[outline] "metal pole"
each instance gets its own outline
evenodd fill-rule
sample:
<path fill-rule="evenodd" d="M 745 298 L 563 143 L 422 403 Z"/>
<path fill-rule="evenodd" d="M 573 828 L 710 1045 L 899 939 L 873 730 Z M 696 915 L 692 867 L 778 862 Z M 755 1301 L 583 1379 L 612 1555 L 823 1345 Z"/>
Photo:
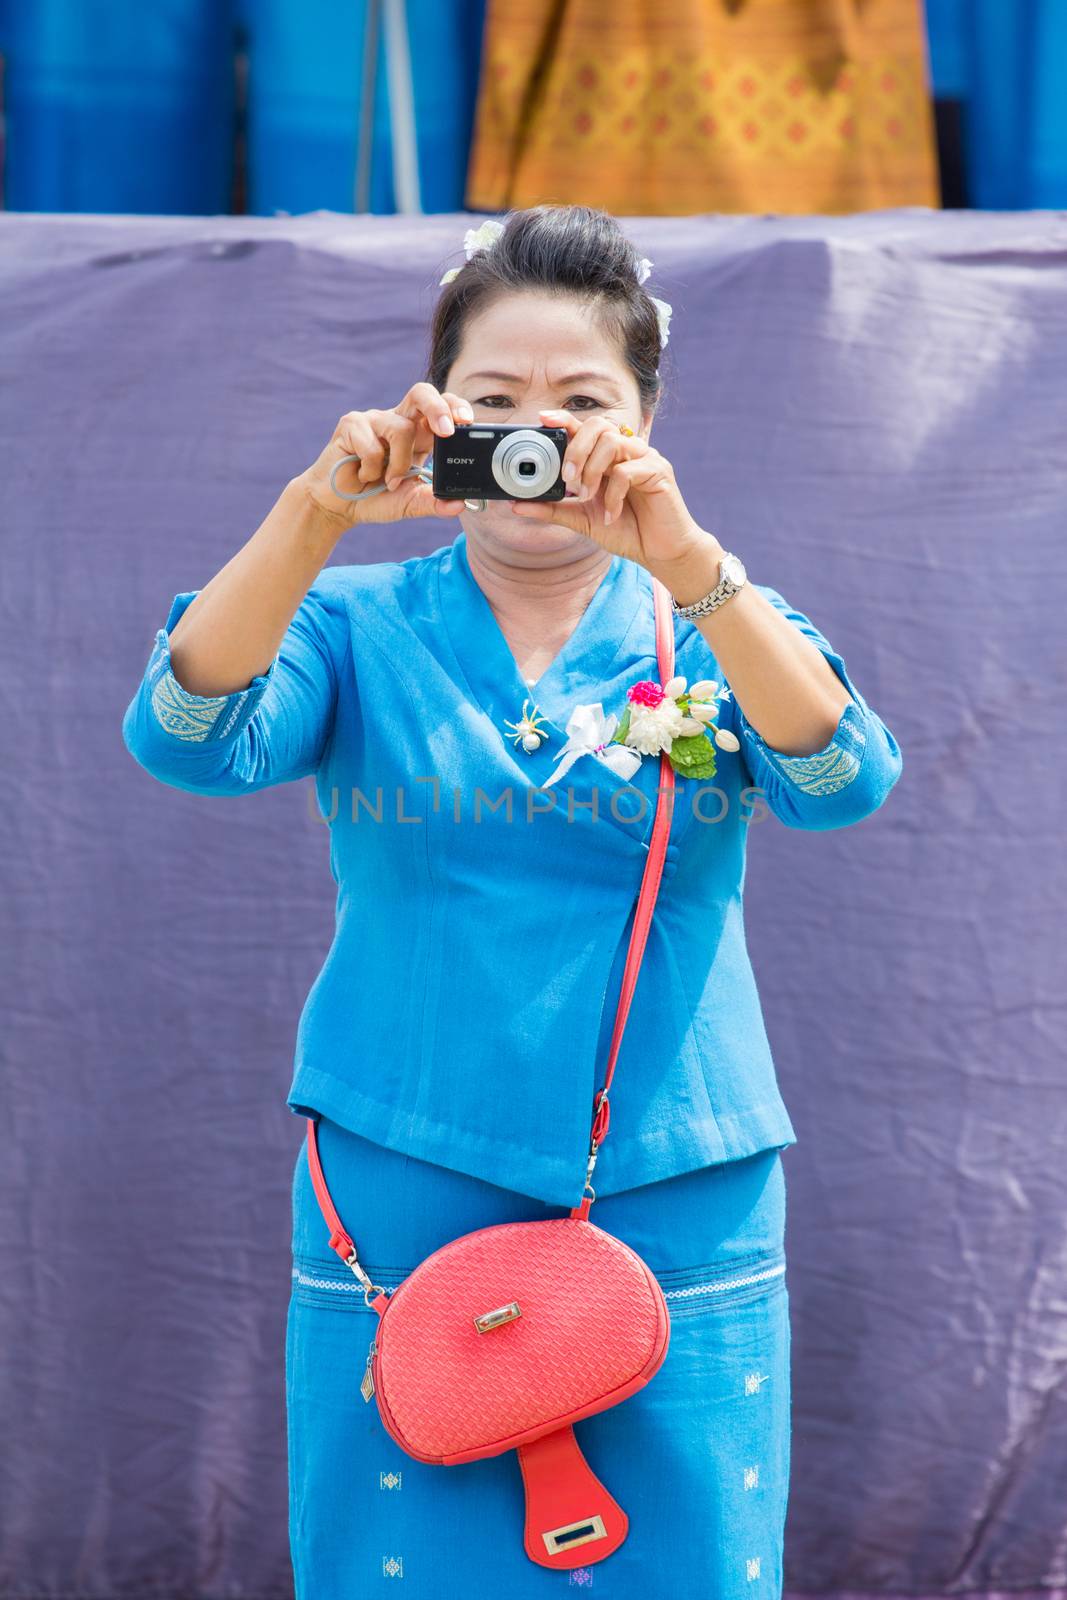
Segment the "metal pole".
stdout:
<path fill-rule="evenodd" d="M 417 214 L 422 212 L 413 85 L 405 0 L 385 0 L 385 38 L 393 153 L 393 172 L 397 212 Z"/>
<path fill-rule="evenodd" d="M 354 212 L 359 213 L 366 212 L 369 208 L 373 147 L 374 104 L 379 32 L 379 17 L 381 0 L 365 0 L 366 5 L 363 50 L 361 93 L 354 196 Z"/>

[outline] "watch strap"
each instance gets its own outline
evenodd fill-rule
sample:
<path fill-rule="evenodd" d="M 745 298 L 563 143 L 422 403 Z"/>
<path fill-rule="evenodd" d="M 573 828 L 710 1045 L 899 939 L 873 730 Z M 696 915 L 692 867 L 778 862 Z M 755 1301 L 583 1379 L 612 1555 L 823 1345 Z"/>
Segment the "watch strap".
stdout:
<path fill-rule="evenodd" d="M 706 594 L 688 605 L 679 605 L 677 601 L 672 599 L 672 607 L 675 617 L 693 618 L 711 613 L 742 588 L 747 577 L 740 583 L 734 582 L 722 572 L 722 565 L 733 553 L 725 551 L 720 560 L 720 578 L 717 584 Z"/>

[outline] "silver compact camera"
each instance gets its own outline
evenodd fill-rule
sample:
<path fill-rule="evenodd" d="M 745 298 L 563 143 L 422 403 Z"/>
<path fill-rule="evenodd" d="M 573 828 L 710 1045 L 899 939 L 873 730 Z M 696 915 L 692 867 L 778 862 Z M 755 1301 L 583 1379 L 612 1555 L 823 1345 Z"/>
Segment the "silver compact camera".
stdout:
<path fill-rule="evenodd" d="M 464 500 L 475 509 L 482 509 L 489 500 L 518 500 L 554 501 L 564 498 L 566 487 L 562 478 L 562 464 L 569 436 L 565 428 L 483 423 L 457 425 L 452 436 L 434 438 L 432 490 L 435 496 L 449 500 Z"/>

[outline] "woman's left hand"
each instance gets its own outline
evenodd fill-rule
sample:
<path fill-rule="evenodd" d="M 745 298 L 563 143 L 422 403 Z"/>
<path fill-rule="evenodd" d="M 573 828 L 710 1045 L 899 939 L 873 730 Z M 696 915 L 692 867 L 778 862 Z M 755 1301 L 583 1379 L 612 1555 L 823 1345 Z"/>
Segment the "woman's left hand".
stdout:
<path fill-rule="evenodd" d="M 565 427 L 570 437 L 564 455 L 564 472 L 569 462 L 575 469 L 566 486 L 573 494 L 557 501 L 511 501 L 515 513 L 525 519 L 559 524 L 581 532 L 606 549 L 652 569 L 669 568 L 708 540 L 709 534 L 694 521 L 677 486 L 672 465 L 639 434 L 623 435 L 618 420 L 600 416 L 578 417 L 565 409 L 540 411 L 541 425 Z"/>

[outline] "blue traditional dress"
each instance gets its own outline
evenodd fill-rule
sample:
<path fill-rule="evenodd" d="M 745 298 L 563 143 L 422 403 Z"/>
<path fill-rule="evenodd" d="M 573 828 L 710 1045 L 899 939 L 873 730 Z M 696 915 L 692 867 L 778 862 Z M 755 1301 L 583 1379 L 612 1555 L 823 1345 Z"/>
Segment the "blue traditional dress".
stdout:
<path fill-rule="evenodd" d="M 337 885 L 336 936 L 300 1016 L 289 1109 L 319 1116 L 323 1168 L 340 1215 L 374 1281 L 391 1288 L 449 1238 L 496 1221 L 564 1215 L 582 1196 L 595 1089 L 600 1088 L 658 787 L 659 757 L 646 758 L 629 778 L 589 752 L 560 773 L 569 720 L 578 703 L 622 713 L 629 684 L 658 677 L 651 577 L 639 565 L 615 556 L 566 645 L 535 683 L 525 681 L 470 565 L 464 531 L 449 544 L 405 561 L 325 567 L 307 593 L 267 671 L 233 693 L 205 698 L 186 691 L 171 672 L 168 633 L 198 590 L 176 594 L 122 726 L 129 752 L 161 782 L 229 797 L 310 775 L 331 834 L 331 869 Z M 748 829 L 767 813 L 798 829 L 843 827 L 880 807 L 901 771 L 900 748 L 820 631 L 772 588 L 757 587 L 821 649 L 852 696 L 826 749 L 800 758 L 770 748 L 732 699 L 709 645 L 693 622 L 676 622 L 676 674 L 721 685 L 717 722 L 738 748 L 715 748 L 715 774 L 677 780 L 665 872 L 611 1091 L 611 1127 L 597 1161 L 592 1221 L 632 1243 L 661 1280 L 673 1318 L 665 1364 L 636 1396 L 574 1426 L 587 1460 L 631 1516 L 629 1538 L 608 1560 L 564 1574 L 538 1567 L 522 1551 L 522 1487 L 514 1453 L 448 1469 L 414 1461 L 393 1442 L 358 1390 L 372 1322 L 359 1285 L 330 1249 L 301 1146 L 293 1179 L 293 1282 L 286 1355 L 290 1456 L 290 1527 L 298 1600 L 351 1600 L 390 1580 L 418 1597 L 535 1596 L 578 1585 L 618 1596 L 778 1596 L 788 1478 L 789 1384 L 782 1150 L 797 1138 L 780 1095 L 743 931 L 742 890 Z M 534 750 L 512 737 L 527 701 L 545 738 Z"/>

